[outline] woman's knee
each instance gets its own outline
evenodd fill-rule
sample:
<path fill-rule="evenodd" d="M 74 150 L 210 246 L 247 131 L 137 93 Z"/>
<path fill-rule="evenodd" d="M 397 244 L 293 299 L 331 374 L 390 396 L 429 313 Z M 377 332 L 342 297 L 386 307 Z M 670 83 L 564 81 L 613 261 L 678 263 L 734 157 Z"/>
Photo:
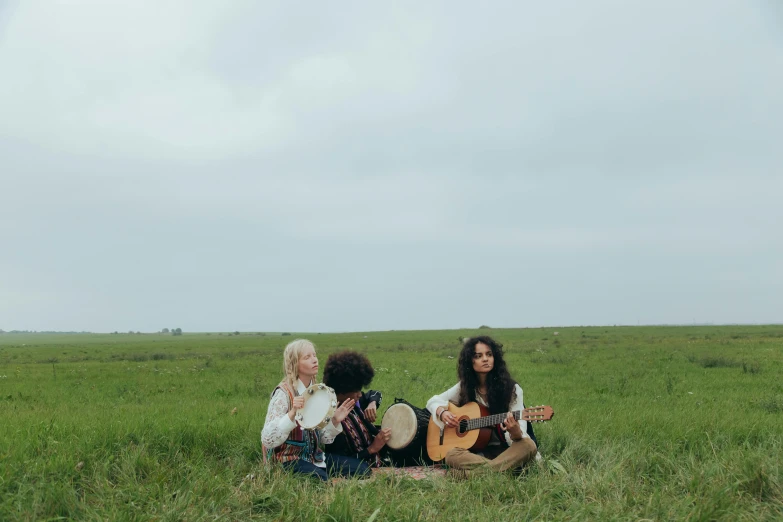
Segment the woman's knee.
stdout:
<path fill-rule="evenodd" d="M 520 459 L 523 463 L 533 459 L 537 452 L 537 447 L 535 443 L 529 438 L 525 438 L 523 439 L 512 443 L 516 445 L 520 445 Z"/>
<path fill-rule="evenodd" d="M 446 453 L 444 461 L 447 466 L 455 466 L 455 459 L 457 460 L 466 453 L 469 453 L 469 450 L 462 448 L 453 448 Z"/>

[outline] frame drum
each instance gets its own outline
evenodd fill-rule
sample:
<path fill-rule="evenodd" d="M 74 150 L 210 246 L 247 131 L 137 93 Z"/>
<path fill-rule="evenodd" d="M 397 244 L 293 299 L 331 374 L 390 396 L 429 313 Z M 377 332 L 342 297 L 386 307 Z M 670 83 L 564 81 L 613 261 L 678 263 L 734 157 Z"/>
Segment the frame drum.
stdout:
<path fill-rule="evenodd" d="M 329 423 L 337 407 L 337 399 L 333 389 L 322 383 L 314 384 L 307 388 L 303 394 L 305 401 L 303 407 L 296 412 L 295 419 L 302 429 L 322 429 Z"/>

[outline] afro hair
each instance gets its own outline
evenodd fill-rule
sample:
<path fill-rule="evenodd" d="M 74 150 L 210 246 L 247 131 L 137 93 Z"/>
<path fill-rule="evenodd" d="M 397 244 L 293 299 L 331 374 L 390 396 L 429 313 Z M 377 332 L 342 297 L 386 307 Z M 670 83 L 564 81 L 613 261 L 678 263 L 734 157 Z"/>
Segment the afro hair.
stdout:
<path fill-rule="evenodd" d="M 374 371 L 370 362 L 366 356 L 357 352 L 347 350 L 342 352 L 332 354 L 328 357 L 324 371 L 323 382 L 328 386 L 334 389 L 336 393 L 346 393 L 359 391 L 370 384 L 374 376 Z"/>

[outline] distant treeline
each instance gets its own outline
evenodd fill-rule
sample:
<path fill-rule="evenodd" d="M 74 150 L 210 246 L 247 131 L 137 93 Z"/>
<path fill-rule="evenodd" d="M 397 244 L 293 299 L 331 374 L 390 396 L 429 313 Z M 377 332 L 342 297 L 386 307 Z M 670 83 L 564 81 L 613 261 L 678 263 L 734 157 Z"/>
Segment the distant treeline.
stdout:
<path fill-rule="evenodd" d="M 0 334 L 6 334 L 4 333 L 15 334 L 88 334 L 93 332 L 85 331 L 44 331 L 22 330 L 16 330 L 6 331 L 0 328 Z"/>
<path fill-rule="evenodd" d="M 90 331 L 45 331 L 23 330 L 15 330 L 7 331 L 0 328 L 0 334 L 90 334 L 95 333 Z M 182 328 L 176 328 L 172 329 L 164 328 L 159 333 L 169 334 L 177 336 L 182 335 Z M 139 331 L 132 331 L 132 330 L 127 332 L 130 334 L 140 335 L 143 333 Z M 119 334 L 118 330 L 110 333 L 114 335 Z"/>

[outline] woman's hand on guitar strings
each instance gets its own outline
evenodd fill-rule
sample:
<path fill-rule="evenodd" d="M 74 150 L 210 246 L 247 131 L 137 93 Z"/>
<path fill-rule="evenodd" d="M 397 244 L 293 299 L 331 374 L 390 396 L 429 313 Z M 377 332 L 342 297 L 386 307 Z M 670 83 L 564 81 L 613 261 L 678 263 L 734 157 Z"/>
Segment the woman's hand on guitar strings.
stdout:
<path fill-rule="evenodd" d="M 375 422 L 377 415 L 377 405 L 375 401 L 371 401 L 364 411 L 366 419 L 371 422 Z"/>
<path fill-rule="evenodd" d="M 512 440 L 519 440 L 523 437 L 521 427 L 510 411 L 505 420 L 501 425 L 501 427 L 504 431 L 508 431 L 509 435 L 511 436 Z"/>
<path fill-rule="evenodd" d="M 447 410 L 442 412 L 441 417 L 441 421 L 447 426 L 455 428 L 459 425 L 457 418 L 454 414 Z"/>
<path fill-rule="evenodd" d="M 291 408 L 288 413 L 289 418 L 293 421 L 297 411 L 304 406 L 304 400 L 305 400 L 304 396 L 295 396 Z"/>
<path fill-rule="evenodd" d="M 346 399 L 336 410 L 332 418 L 332 423 L 336 428 L 341 423 L 354 407 L 355 403 L 354 399 Z"/>

